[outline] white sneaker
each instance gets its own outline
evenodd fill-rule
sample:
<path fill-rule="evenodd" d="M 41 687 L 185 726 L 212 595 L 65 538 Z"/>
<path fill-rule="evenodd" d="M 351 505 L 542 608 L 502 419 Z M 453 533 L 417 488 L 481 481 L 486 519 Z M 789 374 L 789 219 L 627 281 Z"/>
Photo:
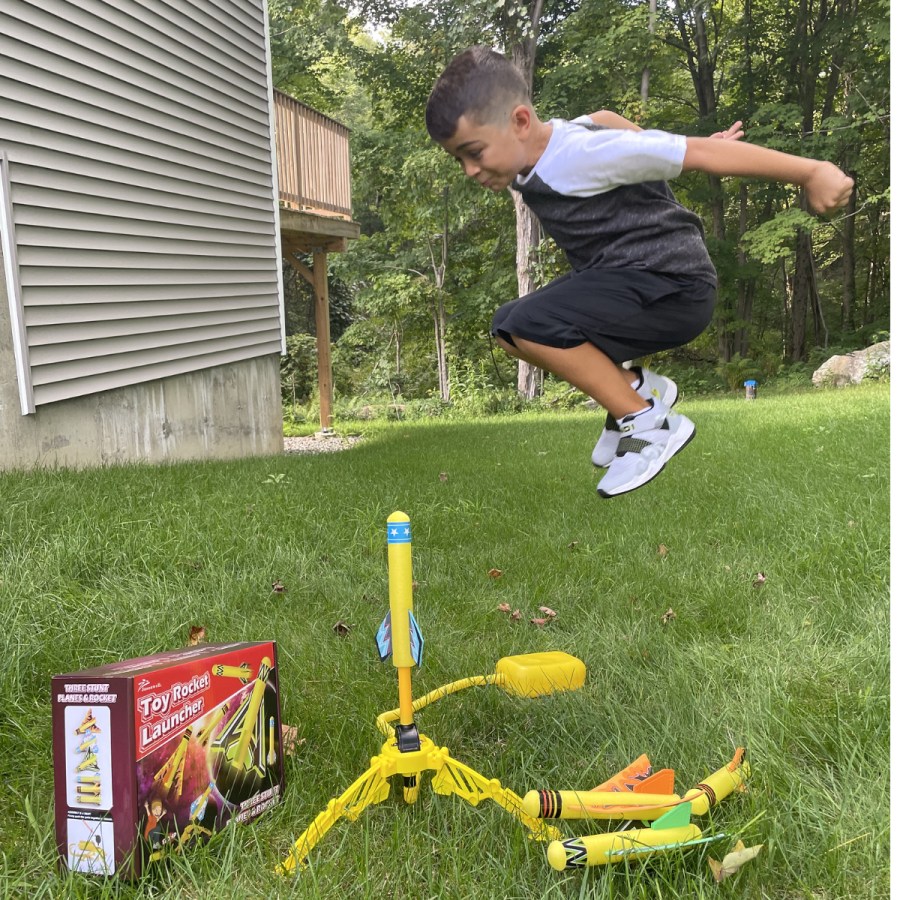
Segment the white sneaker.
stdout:
<path fill-rule="evenodd" d="M 695 434 L 695 425 L 684 416 L 670 412 L 654 399 L 651 407 L 618 420 L 617 424 L 621 435 L 615 456 L 597 489 L 601 497 L 608 498 L 629 492 L 647 483 L 659 474 L 671 458 L 688 444 Z"/>
<path fill-rule="evenodd" d="M 648 401 L 658 400 L 668 410 L 677 402 L 679 394 L 677 384 L 667 377 L 658 374 L 644 367 L 636 366 L 629 370 L 641 380 L 635 390 L 642 398 Z M 607 414 L 603 431 L 592 453 L 592 463 L 598 467 L 608 467 L 616 456 L 616 452 L 621 435 L 616 420 L 611 414 Z"/>

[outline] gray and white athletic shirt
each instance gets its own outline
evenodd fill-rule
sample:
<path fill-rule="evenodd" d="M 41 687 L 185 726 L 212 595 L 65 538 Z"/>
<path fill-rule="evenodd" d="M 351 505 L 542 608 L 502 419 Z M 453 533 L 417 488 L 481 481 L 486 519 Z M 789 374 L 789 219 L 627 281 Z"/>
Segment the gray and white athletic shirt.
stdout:
<path fill-rule="evenodd" d="M 520 192 L 545 229 L 566 254 L 573 269 L 598 268 L 638 268 L 662 274 L 695 277 L 716 286 L 716 273 L 705 245 L 701 219 L 678 203 L 665 181 L 681 173 L 686 147 L 686 138 L 660 131 L 638 131 L 610 129 L 594 124 L 587 116 L 571 121 L 551 119 L 553 130 L 548 145 L 528 176 L 517 176 L 509 187 Z"/>

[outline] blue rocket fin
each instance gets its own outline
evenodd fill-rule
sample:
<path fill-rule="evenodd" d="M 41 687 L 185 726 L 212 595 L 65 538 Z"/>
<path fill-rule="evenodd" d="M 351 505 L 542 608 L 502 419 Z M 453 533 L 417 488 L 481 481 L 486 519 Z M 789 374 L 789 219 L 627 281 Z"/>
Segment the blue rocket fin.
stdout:
<path fill-rule="evenodd" d="M 376 633 L 376 642 L 379 655 L 382 662 L 391 657 L 392 652 L 391 614 L 389 610 Z"/>
<path fill-rule="evenodd" d="M 417 666 L 421 666 L 424 644 L 424 638 L 416 620 L 411 610 L 409 612 L 410 640 L 410 651 Z"/>

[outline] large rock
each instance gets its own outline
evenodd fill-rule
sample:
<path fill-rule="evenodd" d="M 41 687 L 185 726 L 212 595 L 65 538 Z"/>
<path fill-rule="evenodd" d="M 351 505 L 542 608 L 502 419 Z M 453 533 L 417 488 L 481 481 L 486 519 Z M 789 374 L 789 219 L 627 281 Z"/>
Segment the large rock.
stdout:
<path fill-rule="evenodd" d="M 817 387 L 841 387 L 850 384 L 858 384 L 866 378 L 887 377 L 890 373 L 890 341 L 883 341 L 867 348 L 844 355 L 834 355 L 820 366 L 812 375 L 812 382 Z"/>

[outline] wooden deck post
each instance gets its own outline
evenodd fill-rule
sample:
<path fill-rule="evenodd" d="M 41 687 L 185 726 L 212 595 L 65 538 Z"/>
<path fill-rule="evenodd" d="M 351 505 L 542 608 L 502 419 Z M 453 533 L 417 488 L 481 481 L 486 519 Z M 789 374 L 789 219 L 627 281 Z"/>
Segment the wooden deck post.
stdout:
<path fill-rule="evenodd" d="M 332 424 L 332 411 L 333 389 L 331 359 L 329 302 L 327 276 L 327 253 L 322 248 L 315 248 L 313 252 L 313 284 L 315 296 L 315 315 L 317 347 L 318 381 L 320 404 L 320 424 L 323 432 L 331 431 Z"/>

